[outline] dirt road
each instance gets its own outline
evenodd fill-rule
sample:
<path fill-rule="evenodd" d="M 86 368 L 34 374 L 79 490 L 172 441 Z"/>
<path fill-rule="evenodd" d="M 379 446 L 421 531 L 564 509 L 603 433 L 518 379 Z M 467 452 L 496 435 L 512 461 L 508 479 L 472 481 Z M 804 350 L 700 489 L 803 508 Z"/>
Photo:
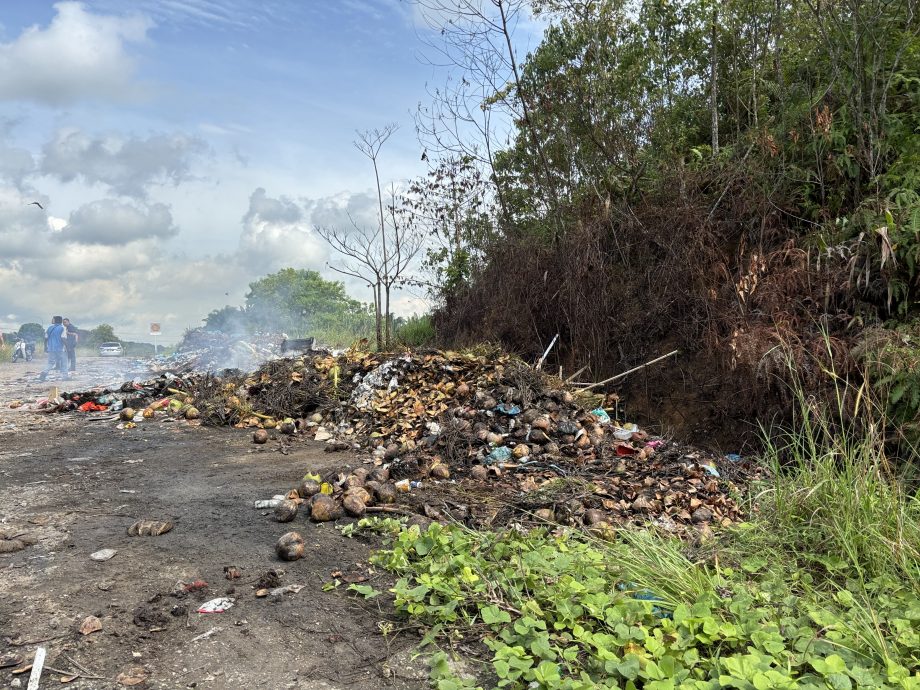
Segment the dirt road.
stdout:
<path fill-rule="evenodd" d="M 285 526 L 251 506 L 254 500 L 287 490 L 305 470 L 344 462 L 341 455 L 332 457 L 310 442 L 296 443 L 288 456 L 280 454 L 275 443 L 255 448 L 244 431 L 198 428 L 158 421 L 120 432 L 111 420 L 93 422 L 84 414 L 47 415 L 8 409 L 9 400 L 34 398 L 56 384 L 65 390 L 121 381 L 137 367 L 127 360 L 83 360 L 77 382 L 35 382 L 40 365 L 0 363 L 0 531 L 36 542 L 13 554 L 0 554 L 0 664 L 9 654 L 29 663 L 38 644 L 49 652 L 41 687 L 59 687 L 65 672 L 82 675 L 70 685 L 91 688 L 122 687 L 142 678 L 141 688 L 423 688 L 422 669 L 405 662 L 408 639 L 389 642 L 376 631 L 387 614 L 339 590 L 323 592 L 334 571 L 364 577 L 383 590 L 388 582 L 367 566 L 368 546 L 340 536 L 332 525 L 313 526 L 302 517 Z M 308 547 L 307 557 L 295 563 L 280 563 L 273 550 L 275 539 L 290 528 L 302 532 Z M 279 567 L 284 572 L 277 585 L 304 585 L 298 593 L 256 599 L 257 581 Z M 128 537 L 126 528 L 141 517 L 174 521 L 175 529 L 159 537 Z M 236 604 L 223 614 L 196 614 L 201 602 L 220 596 L 232 597 Z M 26 687 L 28 672 L 15 675 L 11 666 L 0 669 L 0 686 Z M 100 618 L 103 630 L 82 636 L 77 628 L 90 614 Z M 207 589 L 174 595 L 177 582 L 207 581 Z M 105 547 L 118 551 L 108 562 L 94 562 L 89 555 Z M 236 566 L 242 577 L 226 580 L 225 567 Z"/>

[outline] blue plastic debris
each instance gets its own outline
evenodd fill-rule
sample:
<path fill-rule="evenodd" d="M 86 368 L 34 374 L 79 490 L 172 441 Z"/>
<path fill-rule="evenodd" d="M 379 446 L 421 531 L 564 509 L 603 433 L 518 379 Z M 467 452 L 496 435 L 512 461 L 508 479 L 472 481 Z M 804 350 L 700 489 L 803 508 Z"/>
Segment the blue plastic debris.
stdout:
<path fill-rule="evenodd" d="M 611 423 L 611 419 L 608 413 L 602 408 L 596 408 L 589 413 L 593 415 L 603 424 Z"/>
<path fill-rule="evenodd" d="M 641 587 L 637 583 L 629 582 L 621 582 L 617 584 L 617 589 L 630 595 L 633 599 L 641 601 L 648 601 L 654 603 L 663 603 L 660 597 L 650 590 Z M 659 606 L 655 605 L 652 609 L 652 614 L 660 618 L 669 618 L 673 617 L 671 612 Z"/>
<path fill-rule="evenodd" d="M 512 453 L 511 449 L 505 446 L 500 446 L 495 448 L 488 454 L 484 460 L 484 464 L 489 465 L 506 461 L 512 457 Z"/>
<path fill-rule="evenodd" d="M 738 462 L 742 460 L 741 455 L 736 453 L 730 453 L 725 455 L 725 458 L 732 462 Z"/>
<path fill-rule="evenodd" d="M 494 408 L 494 410 L 500 413 L 504 414 L 508 416 L 515 416 L 521 413 L 521 408 L 517 405 L 506 403 L 501 403 Z"/>

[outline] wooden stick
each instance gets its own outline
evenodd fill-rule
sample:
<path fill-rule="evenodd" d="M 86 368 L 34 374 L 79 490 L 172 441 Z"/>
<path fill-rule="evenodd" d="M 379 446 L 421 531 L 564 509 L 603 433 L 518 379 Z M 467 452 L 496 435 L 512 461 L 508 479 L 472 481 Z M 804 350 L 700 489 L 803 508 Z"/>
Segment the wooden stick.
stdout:
<path fill-rule="evenodd" d="M 587 369 L 589 365 L 585 365 L 570 376 L 565 379 L 565 383 L 570 383 L 578 376 Z"/>
<path fill-rule="evenodd" d="M 395 507 L 387 506 L 369 506 L 365 509 L 367 513 L 385 513 L 400 514 L 408 516 L 414 515 L 415 513 Z"/>
<path fill-rule="evenodd" d="M 535 366 L 535 370 L 540 370 L 545 359 L 548 355 L 551 350 L 559 337 L 558 332 L 554 337 L 551 342 L 542 355 Z"/>
<path fill-rule="evenodd" d="M 38 690 L 46 654 L 46 649 L 43 647 L 38 647 L 36 650 L 28 683 L 27 690 Z"/>
<path fill-rule="evenodd" d="M 589 390 L 622 378 L 630 374 L 656 363 L 679 353 L 679 350 L 675 350 L 643 364 L 628 370 L 627 371 L 609 378 L 602 381 L 591 384 L 583 388 L 583 390 Z"/>

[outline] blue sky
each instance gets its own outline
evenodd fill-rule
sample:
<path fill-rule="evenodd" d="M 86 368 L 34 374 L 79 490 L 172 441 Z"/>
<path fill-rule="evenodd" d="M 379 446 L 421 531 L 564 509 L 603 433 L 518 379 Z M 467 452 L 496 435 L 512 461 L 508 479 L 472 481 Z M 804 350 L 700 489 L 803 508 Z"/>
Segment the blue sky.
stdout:
<path fill-rule="evenodd" d="M 0 18 L 0 330 L 63 312 L 80 325 L 110 322 L 123 337 L 141 339 L 149 321 L 161 322 L 168 342 L 215 307 L 241 303 L 250 280 L 287 265 L 323 270 L 334 258 L 312 231 L 314 223 L 344 223 L 346 210 L 360 218 L 373 218 L 372 169 L 352 144 L 356 132 L 396 122 L 402 127 L 384 147 L 380 161 L 384 180 L 402 180 L 425 173 L 411 115 L 420 101 L 427 101 L 426 85 L 444 78 L 423 60 L 425 30 L 418 24 L 413 6 L 395 0 L 265 0 L 91 0 L 53 3 L 42 0 L 4 0 Z M 406 314 L 426 306 L 409 294 L 401 296 L 397 308 Z"/>

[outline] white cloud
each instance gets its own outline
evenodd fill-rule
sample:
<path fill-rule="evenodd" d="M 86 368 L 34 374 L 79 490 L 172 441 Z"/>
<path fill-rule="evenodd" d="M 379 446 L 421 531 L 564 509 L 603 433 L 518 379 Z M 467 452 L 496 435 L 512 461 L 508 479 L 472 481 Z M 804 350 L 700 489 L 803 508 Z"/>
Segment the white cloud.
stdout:
<path fill-rule="evenodd" d="M 158 238 L 167 238 L 178 234 L 178 228 L 174 225 L 171 211 L 165 204 L 157 203 L 148 205 L 111 199 L 103 199 L 86 204 L 73 212 L 67 225 L 63 228 L 62 238 L 70 242 L 97 245 L 126 245 L 136 240 Z"/>
<path fill-rule="evenodd" d="M 12 186 L 0 186 L 0 267 L 14 265 L 21 259 L 44 256 L 48 251 L 48 238 L 51 232 L 45 212 L 30 202 L 37 201 L 44 206 L 48 206 L 48 199 L 28 190 L 24 191 Z"/>
<path fill-rule="evenodd" d="M 33 206 L 25 206 L 30 196 L 0 183 L 0 285 L 29 285 L 28 290 L 0 290 L 0 314 L 14 314 L 0 328 L 17 329 L 19 320 L 42 321 L 53 313 L 67 314 L 80 327 L 110 322 L 122 338 L 146 340 L 147 325 L 152 321 L 164 324 L 163 343 L 176 342 L 186 327 L 196 327 L 209 311 L 227 304 L 241 305 L 250 282 L 287 266 L 320 270 L 327 279 L 343 279 L 350 294 L 363 301 L 370 298 L 366 285 L 334 273 L 325 266 L 341 261 L 313 231 L 316 224 L 346 226 L 349 215 L 361 223 L 376 223 L 376 195 L 370 192 L 344 193 L 325 198 L 296 200 L 283 195 L 272 196 L 262 187 L 251 192 L 247 211 L 240 220 L 238 240 L 198 258 L 167 251 L 162 234 L 176 231 L 169 208 L 162 204 L 100 198 L 73 211 L 66 225 Z M 394 294 L 394 312 L 403 315 L 423 311 L 425 305 L 410 295 Z"/>
<path fill-rule="evenodd" d="M 12 42 L 0 44 L 0 100 L 25 100 L 53 106 L 59 106 L 87 99 L 96 99 L 120 101 L 133 99 L 139 95 L 139 89 L 134 82 L 135 62 L 126 49 L 126 45 L 143 41 L 152 25 L 150 20 L 141 16 L 121 17 L 96 15 L 87 11 L 82 3 L 68 1 L 55 4 L 56 15 L 48 27 L 31 26 Z"/>
<path fill-rule="evenodd" d="M 275 198 L 269 197 L 264 188 L 258 188 L 251 195 L 249 208 L 243 219 L 243 230 L 240 238 L 238 254 L 240 263 L 253 275 L 259 275 L 288 266 L 318 269 L 324 265 L 328 250 L 322 239 L 315 234 L 303 208 L 291 199 L 285 197 Z"/>
<path fill-rule="evenodd" d="M 190 177 L 190 166 L 194 157 L 207 151 L 207 145 L 200 139 L 179 134 L 155 134 L 146 138 L 114 136 L 92 137 L 78 129 L 61 129 L 44 147 L 40 170 L 67 183 L 79 179 L 91 185 L 98 183 L 104 184 L 116 193 L 136 197 L 145 197 L 149 186 L 156 184 L 178 184 Z"/>

